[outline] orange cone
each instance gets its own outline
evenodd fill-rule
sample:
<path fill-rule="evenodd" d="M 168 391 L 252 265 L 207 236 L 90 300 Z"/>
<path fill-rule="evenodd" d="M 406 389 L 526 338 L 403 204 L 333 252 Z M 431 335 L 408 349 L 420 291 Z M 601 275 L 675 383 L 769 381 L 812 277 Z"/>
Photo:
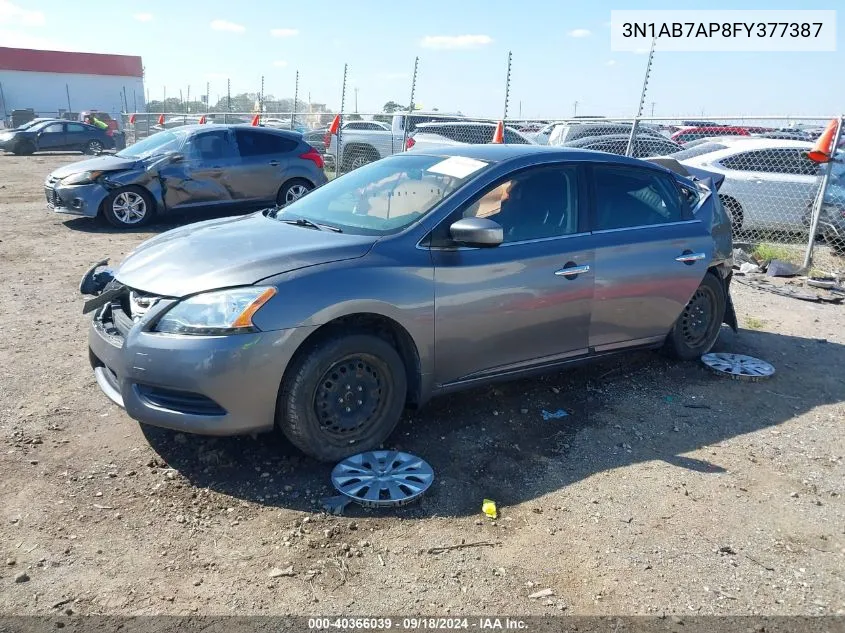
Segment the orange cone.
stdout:
<path fill-rule="evenodd" d="M 493 137 L 492 143 L 496 144 L 500 144 L 504 143 L 504 127 L 503 122 L 501 120 L 497 122 Z"/>
<path fill-rule="evenodd" d="M 833 137 L 836 131 L 838 120 L 832 119 L 817 140 L 812 150 L 806 155 L 813 161 L 819 163 L 825 163 L 830 161 L 831 157 L 833 141 Z"/>
<path fill-rule="evenodd" d="M 204 115 L 202 115 L 199 120 L 198 123 L 201 124 L 206 124 L 206 116 Z"/>
<path fill-rule="evenodd" d="M 132 113 L 129 118 L 129 123 L 133 125 L 135 124 L 136 120 L 136 114 L 134 113 Z"/>
<path fill-rule="evenodd" d="M 253 118 L 251 124 L 253 126 L 259 126 L 260 124 L 260 114 L 256 114 Z"/>
<path fill-rule="evenodd" d="M 158 124 L 160 125 L 164 125 L 165 121 L 165 118 L 163 112 L 158 118 Z"/>

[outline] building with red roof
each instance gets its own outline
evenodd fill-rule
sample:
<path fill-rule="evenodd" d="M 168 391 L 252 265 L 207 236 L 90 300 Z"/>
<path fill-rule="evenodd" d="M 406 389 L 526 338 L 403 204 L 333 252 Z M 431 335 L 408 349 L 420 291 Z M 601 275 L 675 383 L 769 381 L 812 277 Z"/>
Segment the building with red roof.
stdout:
<path fill-rule="evenodd" d="M 33 109 L 36 116 L 60 116 L 67 111 L 75 113 L 92 110 L 107 112 L 116 119 L 121 111 L 142 111 L 144 107 L 143 63 L 140 56 L 133 56 L 40 50 L 0 47 L 0 106 L 6 119 L 13 110 Z"/>

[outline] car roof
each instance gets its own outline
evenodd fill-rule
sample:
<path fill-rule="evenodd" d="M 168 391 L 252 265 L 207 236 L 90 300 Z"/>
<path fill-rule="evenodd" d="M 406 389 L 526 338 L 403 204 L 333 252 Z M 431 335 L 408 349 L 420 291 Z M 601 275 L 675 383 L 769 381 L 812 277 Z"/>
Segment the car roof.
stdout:
<path fill-rule="evenodd" d="M 290 130 L 260 126 L 253 126 L 247 123 L 228 123 L 224 124 L 189 124 L 168 129 L 167 131 L 172 132 L 176 131 L 185 132 L 192 132 L 204 130 L 239 129 L 257 130 L 265 133 L 289 136 L 301 136 L 301 134 L 295 130 Z"/>
<path fill-rule="evenodd" d="M 638 159 L 577 148 L 547 146 L 527 144 L 491 144 L 472 145 L 468 144 L 435 148 L 429 150 L 412 151 L 408 153 L 447 157 L 456 156 L 476 159 L 494 163 L 501 163 L 526 157 L 534 156 L 541 162 L 570 161 L 599 162 L 609 162 L 640 167 L 647 167 L 666 170 L 662 167 L 647 163 Z"/>
<path fill-rule="evenodd" d="M 792 148 L 803 149 L 808 149 L 812 148 L 813 143 L 808 141 L 781 139 L 772 139 L 748 136 L 741 136 L 739 137 L 727 137 L 719 138 L 718 143 L 733 149 L 738 145 L 744 150 L 771 149 L 788 149 Z"/>

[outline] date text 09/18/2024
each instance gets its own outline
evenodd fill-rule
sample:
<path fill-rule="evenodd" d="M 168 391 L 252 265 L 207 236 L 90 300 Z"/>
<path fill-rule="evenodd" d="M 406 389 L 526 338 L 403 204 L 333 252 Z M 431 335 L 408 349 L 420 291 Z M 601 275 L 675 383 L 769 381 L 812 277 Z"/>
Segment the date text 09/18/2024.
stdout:
<path fill-rule="evenodd" d="M 308 630 L 337 630 L 341 631 L 382 630 L 404 630 L 413 631 L 436 630 L 526 630 L 528 624 L 523 620 L 505 617 L 497 617 L 464 618 L 456 617 L 445 618 L 431 617 L 408 617 L 400 619 L 384 618 L 349 617 L 308 618 Z"/>

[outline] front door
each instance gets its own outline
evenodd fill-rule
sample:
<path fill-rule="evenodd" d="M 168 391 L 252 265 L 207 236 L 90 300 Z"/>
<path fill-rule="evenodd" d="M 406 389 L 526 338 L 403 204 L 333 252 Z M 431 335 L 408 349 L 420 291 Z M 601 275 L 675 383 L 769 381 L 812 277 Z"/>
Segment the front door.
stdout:
<path fill-rule="evenodd" d="M 608 165 L 596 165 L 591 168 L 594 201 L 593 232 L 595 239 L 595 288 L 588 345 L 597 353 L 623 347 L 658 343 L 666 337 L 706 273 L 714 252 L 714 244 L 708 228 L 694 218 L 682 199 L 679 189 L 672 176 L 652 168 Z"/>
<path fill-rule="evenodd" d="M 594 281 L 592 237 L 581 229 L 585 219 L 581 171 L 572 164 L 531 168 L 498 182 L 438 226 L 432 235 L 431 250 L 435 273 L 435 381 L 440 386 L 543 365 L 586 353 Z M 505 242 L 495 247 L 471 247 L 450 242 L 449 225 L 462 217 L 487 217 L 503 226 Z"/>
<path fill-rule="evenodd" d="M 202 206 L 227 206 L 233 204 L 235 200 L 229 181 L 228 171 L 237 161 L 229 129 L 200 131 L 189 137 L 183 149 L 183 160 L 172 163 L 160 170 L 164 201 L 168 209 L 188 208 Z"/>
<path fill-rule="evenodd" d="M 68 123 L 66 126 L 65 148 L 69 150 L 84 150 L 89 140 L 96 137 L 92 135 L 93 129 L 80 123 Z"/>
<path fill-rule="evenodd" d="M 66 134 L 65 129 L 67 124 L 63 123 L 52 123 L 44 127 L 37 135 L 37 147 L 39 151 L 60 151 L 65 149 L 66 145 Z"/>

